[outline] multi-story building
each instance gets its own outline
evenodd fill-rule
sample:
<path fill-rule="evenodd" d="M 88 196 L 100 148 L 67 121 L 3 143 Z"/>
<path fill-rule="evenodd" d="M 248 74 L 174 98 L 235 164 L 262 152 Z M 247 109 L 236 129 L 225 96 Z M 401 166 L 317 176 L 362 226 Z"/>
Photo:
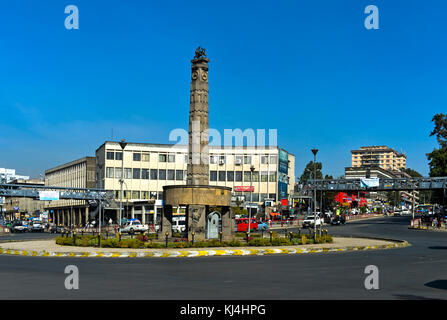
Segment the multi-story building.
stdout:
<path fill-rule="evenodd" d="M 27 180 L 31 178 L 29 176 L 17 175 L 15 169 L 0 168 L 0 182 L 1 184 L 2 180 L 6 183 L 10 183 L 11 181 L 19 179 L 23 180 Z"/>
<path fill-rule="evenodd" d="M 127 143 L 123 152 L 119 142 L 107 141 L 96 150 L 96 174 L 97 188 L 114 191 L 116 200 L 119 201 L 121 196 L 120 192 L 121 186 L 120 180 L 124 175 L 123 190 L 123 217 L 137 218 L 146 223 L 154 221 L 159 209 L 156 204 L 163 198 L 163 186 L 170 185 L 181 185 L 186 184 L 186 175 L 188 156 L 188 146 L 183 145 L 137 143 Z M 217 147 L 209 146 L 209 180 L 210 185 L 232 187 L 234 196 L 240 196 L 248 202 L 252 199 L 253 203 L 260 204 L 269 199 L 277 203 L 286 198 L 292 193 L 295 179 L 295 156 L 278 147 Z M 118 209 L 114 217 L 110 209 L 107 213 L 115 221 Z M 255 166 L 252 176 L 250 166 Z"/>
<path fill-rule="evenodd" d="M 96 165 L 95 161 L 95 157 L 86 157 L 52 168 L 45 171 L 45 185 L 57 187 L 82 188 L 95 188 L 95 170 Z M 84 200 L 56 200 L 54 201 L 48 201 L 45 207 L 49 212 L 52 222 L 62 225 L 83 225 L 90 220 L 89 213 L 89 203 Z"/>
<path fill-rule="evenodd" d="M 351 150 L 352 160 L 351 166 L 354 168 L 365 167 L 379 167 L 388 170 L 399 170 L 402 168 L 406 168 L 406 155 L 386 146 L 368 146 L 366 147 L 362 147 L 358 150 Z"/>

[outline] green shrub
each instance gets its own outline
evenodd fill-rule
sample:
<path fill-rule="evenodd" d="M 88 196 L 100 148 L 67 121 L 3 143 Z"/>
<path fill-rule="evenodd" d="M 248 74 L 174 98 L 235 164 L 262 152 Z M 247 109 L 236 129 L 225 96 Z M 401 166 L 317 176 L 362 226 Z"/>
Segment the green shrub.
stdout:
<path fill-rule="evenodd" d="M 271 244 L 269 239 L 252 239 L 254 240 L 250 240 L 248 243 L 249 246 L 270 246 Z"/>

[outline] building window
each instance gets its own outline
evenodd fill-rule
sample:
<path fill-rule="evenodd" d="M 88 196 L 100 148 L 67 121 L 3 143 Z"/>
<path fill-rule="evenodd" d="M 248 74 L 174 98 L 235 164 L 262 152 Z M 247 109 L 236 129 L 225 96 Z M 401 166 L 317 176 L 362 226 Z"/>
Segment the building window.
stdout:
<path fill-rule="evenodd" d="M 133 171 L 133 179 L 140 179 L 141 175 L 141 170 L 136 168 L 134 168 Z"/>
<path fill-rule="evenodd" d="M 259 173 L 258 171 L 254 171 L 252 175 L 253 182 L 259 182 Z"/>
<path fill-rule="evenodd" d="M 235 158 L 235 164 L 238 165 L 242 165 L 243 163 L 243 156 L 241 155 L 236 155 Z"/>
<path fill-rule="evenodd" d="M 268 164 L 268 155 L 261 155 L 261 164 Z"/>
<path fill-rule="evenodd" d="M 165 154 L 159 154 L 159 162 L 167 162 L 167 155 Z"/>
<path fill-rule="evenodd" d="M 132 199 L 140 199 L 140 192 L 138 191 L 132 191 Z"/>
<path fill-rule="evenodd" d="M 123 194 L 123 198 L 125 199 L 129 199 L 130 201 L 131 197 L 131 192 L 126 190 L 124 190 Z"/>
<path fill-rule="evenodd" d="M 220 155 L 219 158 L 219 164 L 221 165 L 225 164 L 225 155 Z"/>
<path fill-rule="evenodd" d="M 269 199 L 273 200 L 271 201 L 276 201 L 276 194 L 272 193 L 274 194 L 269 194 Z"/>
<path fill-rule="evenodd" d="M 244 171 L 243 176 L 243 181 L 246 182 L 250 182 L 250 178 L 251 172 L 249 171 Z"/>
<path fill-rule="evenodd" d="M 276 182 L 276 172 L 270 172 L 269 175 L 269 182 Z"/>
<path fill-rule="evenodd" d="M 150 169 L 150 179 L 153 180 L 157 180 L 158 178 L 158 173 L 157 169 Z"/>
<path fill-rule="evenodd" d="M 166 180 L 166 170 L 162 169 L 159 169 L 159 180 Z"/>
<path fill-rule="evenodd" d="M 115 168 L 115 178 L 120 179 L 122 178 L 122 169 L 120 168 Z"/>
<path fill-rule="evenodd" d="M 133 161 L 141 161 L 141 153 L 133 153 Z"/>
<path fill-rule="evenodd" d="M 127 179 L 131 179 L 132 177 L 132 169 L 130 168 L 125 168 L 124 171 L 125 169 L 124 174 L 124 178 Z"/>
<path fill-rule="evenodd" d="M 219 171 L 219 181 L 225 181 L 225 177 L 226 175 L 225 171 Z"/>
<path fill-rule="evenodd" d="M 277 156 L 275 155 L 271 155 L 270 158 L 270 163 L 273 164 L 277 164 Z"/>
<path fill-rule="evenodd" d="M 176 170 L 176 180 L 180 181 L 183 180 L 183 170 Z"/>
<path fill-rule="evenodd" d="M 242 171 L 236 171 L 235 174 L 235 181 L 240 182 L 242 181 Z"/>
<path fill-rule="evenodd" d="M 234 181 L 234 171 L 227 171 L 227 181 Z"/>
<path fill-rule="evenodd" d="M 261 171 L 261 182 L 268 182 L 268 172 L 266 171 Z"/>
<path fill-rule="evenodd" d="M 141 191 L 141 199 L 145 200 L 149 199 L 149 192 L 147 191 Z"/>
<path fill-rule="evenodd" d="M 115 160 L 123 160 L 123 153 L 121 152 L 115 152 Z"/>
<path fill-rule="evenodd" d="M 107 160 L 113 160 L 115 159 L 114 155 L 116 154 L 113 152 L 107 152 Z"/>
<path fill-rule="evenodd" d="M 210 171 L 210 181 L 217 181 L 217 171 Z"/>
<path fill-rule="evenodd" d="M 268 194 L 262 193 L 260 195 L 260 201 L 264 202 L 268 197 Z"/>
<path fill-rule="evenodd" d="M 218 162 L 218 157 L 213 155 L 211 156 L 210 157 L 210 164 L 217 164 Z"/>
<path fill-rule="evenodd" d="M 252 164 L 252 156 L 250 155 L 244 155 L 244 164 Z"/>
<path fill-rule="evenodd" d="M 114 168 L 107 167 L 106 170 L 106 178 L 114 178 Z"/>
<path fill-rule="evenodd" d="M 167 171 L 167 180 L 175 180 L 175 170 L 171 170 L 171 169 Z"/>
<path fill-rule="evenodd" d="M 259 202 L 259 193 L 254 193 L 253 192 L 252 197 L 253 202 Z"/>
<path fill-rule="evenodd" d="M 175 162 L 175 154 L 169 154 L 168 157 L 168 162 L 173 163 Z"/>
<path fill-rule="evenodd" d="M 142 161 L 147 162 L 151 161 L 150 160 L 150 154 L 146 153 L 143 153 L 142 156 Z"/>
<path fill-rule="evenodd" d="M 149 179 L 149 169 L 142 169 L 141 172 L 141 178 L 144 179 Z"/>

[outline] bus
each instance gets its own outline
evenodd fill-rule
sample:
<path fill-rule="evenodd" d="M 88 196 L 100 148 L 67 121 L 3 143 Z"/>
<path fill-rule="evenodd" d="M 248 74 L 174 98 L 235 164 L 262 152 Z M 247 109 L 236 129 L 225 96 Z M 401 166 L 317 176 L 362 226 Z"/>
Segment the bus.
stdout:
<path fill-rule="evenodd" d="M 433 210 L 433 205 L 429 204 L 422 204 L 417 206 L 416 207 L 416 214 L 419 215 L 432 215 L 434 211 Z"/>

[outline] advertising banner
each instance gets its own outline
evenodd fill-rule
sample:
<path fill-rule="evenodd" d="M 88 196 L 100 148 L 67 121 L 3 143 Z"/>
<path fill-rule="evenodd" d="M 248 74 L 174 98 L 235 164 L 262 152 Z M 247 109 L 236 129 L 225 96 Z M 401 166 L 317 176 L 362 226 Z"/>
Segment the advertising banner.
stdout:
<path fill-rule="evenodd" d="M 59 200 L 59 192 L 57 191 L 39 191 L 39 199 L 42 201 L 48 201 Z"/>
<path fill-rule="evenodd" d="M 237 192 L 254 192 L 254 186 L 250 187 L 251 186 L 234 186 L 234 191 Z"/>
<path fill-rule="evenodd" d="M 288 154 L 287 152 L 280 149 L 279 152 L 279 163 L 278 171 L 281 173 L 288 174 Z"/>
<path fill-rule="evenodd" d="M 378 187 L 379 185 L 379 178 L 362 178 L 361 181 L 361 186 L 364 187 L 370 188 L 371 187 Z"/>

